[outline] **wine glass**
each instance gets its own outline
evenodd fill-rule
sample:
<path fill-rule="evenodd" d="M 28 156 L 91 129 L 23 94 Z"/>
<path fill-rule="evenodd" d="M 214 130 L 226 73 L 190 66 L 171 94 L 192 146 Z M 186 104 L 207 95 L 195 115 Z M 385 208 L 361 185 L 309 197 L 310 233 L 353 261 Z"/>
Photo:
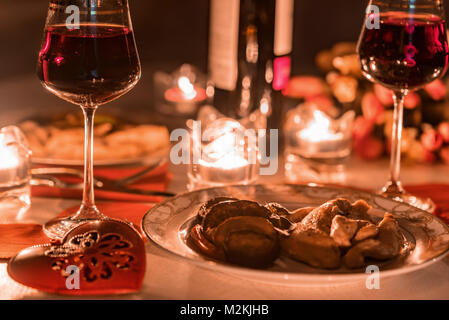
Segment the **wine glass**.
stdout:
<path fill-rule="evenodd" d="M 403 117 L 404 99 L 408 92 L 417 89 L 434 80 L 443 76 L 446 71 L 448 63 L 448 45 L 446 31 L 446 25 L 442 0 L 371 0 L 366 11 L 367 15 L 358 43 L 358 52 L 363 74 L 368 79 L 392 90 L 394 94 L 394 113 L 390 168 L 390 179 L 380 193 L 391 198 L 408 203 L 418 208 L 432 212 L 436 207 L 430 199 L 425 199 L 414 196 L 404 191 L 400 181 L 401 138 Z"/>
<path fill-rule="evenodd" d="M 45 88 L 57 96 L 74 104 L 80 105 L 83 111 L 85 126 L 84 175 L 84 185 L 82 205 L 78 211 L 73 216 L 51 220 L 44 225 L 44 231 L 51 238 L 60 239 L 69 231 L 80 224 L 90 220 L 102 220 L 107 218 L 95 207 L 93 179 L 93 137 L 94 115 L 98 107 L 117 98 L 132 89 L 140 79 L 141 73 L 140 63 L 133 33 L 127 0 L 50 0 L 41 49 L 39 53 L 37 71 L 38 76 Z"/>

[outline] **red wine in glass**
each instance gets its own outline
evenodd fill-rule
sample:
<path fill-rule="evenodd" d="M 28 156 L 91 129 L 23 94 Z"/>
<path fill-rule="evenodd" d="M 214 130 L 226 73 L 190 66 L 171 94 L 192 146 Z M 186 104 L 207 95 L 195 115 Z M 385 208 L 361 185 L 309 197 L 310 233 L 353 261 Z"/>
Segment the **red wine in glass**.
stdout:
<path fill-rule="evenodd" d="M 66 25 L 52 26 L 45 31 L 44 38 L 44 44 L 39 54 L 37 75 L 49 90 L 72 103 L 83 105 L 87 104 L 97 106 L 115 99 L 131 88 L 138 80 L 140 76 L 140 67 L 138 55 L 135 48 L 133 33 L 127 27 L 115 25 L 105 25 L 85 24 L 76 29 L 68 30 Z"/>
<path fill-rule="evenodd" d="M 365 28 L 359 43 L 359 53 L 363 71 L 368 78 L 388 88 L 395 90 L 405 89 L 409 90 L 418 88 L 442 76 L 447 69 L 449 52 L 445 25 L 445 21 L 441 18 L 433 15 L 419 14 L 411 14 L 400 12 L 391 12 L 380 15 L 380 29 L 374 29 Z"/>
<path fill-rule="evenodd" d="M 391 142 L 390 178 L 380 194 L 409 204 L 432 213 L 436 206 L 430 198 L 423 198 L 415 196 L 405 191 L 400 180 L 401 146 L 404 106 L 404 99 L 409 91 L 417 89 L 434 80 L 443 76 L 447 69 L 449 52 L 443 6 L 441 1 L 425 0 L 371 0 L 366 11 L 366 18 L 358 44 L 358 50 L 362 71 L 367 79 L 393 90 L 394 106 Z"/>

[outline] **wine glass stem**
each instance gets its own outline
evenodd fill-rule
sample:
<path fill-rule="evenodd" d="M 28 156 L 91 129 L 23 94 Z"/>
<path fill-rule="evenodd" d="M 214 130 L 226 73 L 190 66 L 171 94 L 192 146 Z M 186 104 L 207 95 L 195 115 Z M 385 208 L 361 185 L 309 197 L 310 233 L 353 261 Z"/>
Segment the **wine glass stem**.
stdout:
<path fill-rule="evenodd" d="M 93 177 L 93 141 L 94 121 L 94 117 L 97 107 L 82 107 L 84 116 L 85 128 L 84 157 L 84 179 L 83 198 L 81 207 L 77 213 L 71 218 L 74 219 L 80 220 L 87 219 L 103 219 L 102 215 L 95 206 Z"/>
<path fill-rule="evenodd" d="M 394 91 L 394 113 L 393 118 L 392 141 L 391 149 L 390 170 L 390 180 L 387 185 L 382 192 L 392 195 L 397 195 L 403 193 L 403 189 L 400 180 L 401 151 L 401 147 L 402 133 L 403 123 L 404 101 L 407 92 L 405 89 L 400 91 Z"/>

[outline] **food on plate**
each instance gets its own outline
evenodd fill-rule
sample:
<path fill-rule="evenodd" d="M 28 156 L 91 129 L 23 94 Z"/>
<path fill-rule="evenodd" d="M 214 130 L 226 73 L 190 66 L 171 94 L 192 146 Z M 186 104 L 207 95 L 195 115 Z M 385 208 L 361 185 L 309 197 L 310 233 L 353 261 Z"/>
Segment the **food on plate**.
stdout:
<path fill-rule="evenodd" d="M 369 213 L 370 207 L 363 199 L 352 203 L 346 199 L 340 198 L 331 200 L 317 207 L 305 207 L 290 211 L 278 203 L 271 202 L 264 205 L 252 201 L 226 197 L 219 197 L 208 201 L 199 209 L 188 239 L 188 244 L 202 254 L 210 258 L 248 267 L 265 268 L 271 266 L 278 257 L 287 257 L 317 268 L 334 269 L 344 266 L 350 269 L 362 268 L 373 260 L 386 261 L 399 256 L 405 246 L 405 239 L 393 214 L 385 213 L 383 219 L 378 222 Z"/>
<path fill-rule="evenodd" d="M 200 208 L 195 221 L 197 224 L 192 230 L 190 234 L 191 241 L 199 251 L 211 257 L 208 253 L 212 252 L 214 258 L 218 257 L 235 264 L 251 267 L 264 267 L 269 265 L 278 257 L 280 248 L 279 243 L 279 236 L 273 225 L 268 219 L 271 215 L 270 211 L 256 202 L 231 198 L 217 198 L 208 201 Z"/>
<path fill-rule="evenodd" d="M 356 243 L 345 255 L 343 258 L 346 265 L 351 268 L 355 268 L 362 267 L 365 263 L 365 258 L 371 258 L 381 260 L 387 260 L 396 257 L 400 252 L 403 246 L 403 235 L 398 225 L 398 223 L 392 215 L 388 213 L 386 213 L 382 221 L 378 225 L 378 232 L 376 233 L 376 237 L 368 238 Z"/>
<path fill-rule="evenodd" d="M 250 267 L 261 267 L 270 265 L 278 256 L 280 251 L 278 233 L 270 222 L 265 218 L 257 216 L 236 216 L 225 220 L 217 226 L 212 234 L 214 244 L 225 253 L 226 258 L 229 262 L 239 264 Z"/>
<path fill-rule="evenodd" d="M 289 237 L 284 238 L 281 242 L 282 251 L 287 256 L 291 258 L 308 264 L 314 267 L 334 269 L 340 267 L 340 250 L 337 244 L 332 237 L 318 229 L 310 228 L 300 223 Z"/>
<path fill-rule="evenodd" d="M 167 128 L 163 126 L 151 125 L 140 125 L 120 124 L 116 119 L 99 115 L 99 120 L 94 129 L 94 160 L 116 160 L 143 157 L 159 150 L 166 149 L 169 145 L 169 134 Z M 83 123 L 71 114 L 69 114 L 62 120 L 54 121 L 48 124 L 41 124 L 36 121 L 30 120 L 22 122 L 19 126 L 25 134 L 29 142 L 34 158 L 46 159 L 69 160 L 82 160 L 84 153 L 84 132 Z"/>

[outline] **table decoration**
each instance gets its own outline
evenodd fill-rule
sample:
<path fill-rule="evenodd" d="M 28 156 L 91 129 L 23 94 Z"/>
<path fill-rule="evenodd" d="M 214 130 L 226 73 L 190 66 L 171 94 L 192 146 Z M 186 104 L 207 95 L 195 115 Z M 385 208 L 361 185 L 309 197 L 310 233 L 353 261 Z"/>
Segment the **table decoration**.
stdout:
<path fill-rule="evenodd" d="M 188 126 L 190 130 L 190 155 L 188 171 L 189 184 L 187 188 L 192 189 L 209 186 L 213 186 L 237 183 L 247 184 L 256 180 L 258 176 L 259 160 L 258 142 L 259 130 L 266 126 L 266 116 L 259 109 L 239 121 L 224 116 L 213 107 L 205 106 L 198 112 L 198 121 L 188 121 Z"/>
<path fill-rule="evenodd" d="M 291 182 L 310 181 L 325 183 L 340 183 L 344 181 L 344 176 L 345 164 L 351 155 L 352 147 L 352 125 L 355 115 L 354 111 L 349 111 L 342 115 L 339 119 L 334 119 L 320 109 L 314 104 L 309 103 L 300 105 L 288 112 L 283 128 L 285 139 L 285 148 L 284 152 L 285 162 L 285 175 L 287 180 Z"/>
<path fill-rule="evenodd" d="M 170 74 L 159 71 L 154 74 L 154 86 L 155 106 L 158 111 L 165 114 L 176 115 L 182 116 L 195 114 L 201 106 L 206 103 L 211 93 L 207 94 L 207 85 L 206 76 L 199 71 L 196 67 L 188 64 L 184 64 Z"/>
<path fill-rule="evenodd" d="M 23 133 L 18 127 L 13 126 L 9 126 L 0 129 L 0 223 L 10 223 L 14 221 L 19 221 L 21 217 L 28 209 L 31 203 L 30 196 L 30 184 L 31 152 L 29 148 L 28 143 Z"/>
<path fill-rule="evenodd" d="M 16 281 L 33 288 L 43 291 L 53 293 L 75 295 L 121 294 L 139 291 L 142 284 L 146 265 L 145 247 L 142 239 L 136 230 L 127 223 L 115 220 L 85 222 L 72 230 L 64 237 L 61 243 L 35 246 L 23 250 L 8 262 L 8 274 Z M 74 276 L 79 278 L 71 282 Z"/>

